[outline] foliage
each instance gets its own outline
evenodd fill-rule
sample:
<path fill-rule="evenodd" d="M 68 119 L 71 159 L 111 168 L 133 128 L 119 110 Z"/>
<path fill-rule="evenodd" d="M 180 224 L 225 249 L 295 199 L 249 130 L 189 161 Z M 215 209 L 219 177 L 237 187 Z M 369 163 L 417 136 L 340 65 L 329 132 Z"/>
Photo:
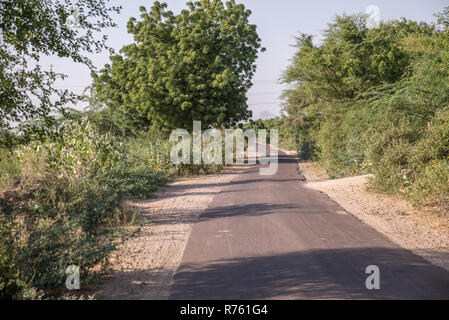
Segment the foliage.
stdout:
<path fill-rule="evenodd" d="M 298 128 L 301 142 L 313 146 L 311 157 L 319 160 L 326 168 L 331 177 L 336 177 L 371 172 L 375 174 L 374 184 L 380 190 L 387 192 L 400 192 L 411 199 L 424 203 L 447 201 L 448 170 L 447 161 L 449 149 L 448 127 L 449 85 L 448 8 L 437 16 L 440 27 L 423 23 L 402 20 L 383 23 L 377 29 L 368 29 L 363 15 L 337 17 L 329 26 L 320 45 L 314 45 L 312 36 L 302 35 L 297 38 L 297 52 L 282 79 L 290 86 L 283 94 L 284 110 L 287 115 L 286 123 L 293 128 Z"/>
<path fill-rule="evenodd" d="M 270 130 L 274 129 L 278 130 L 278 146 L 285 149 L 290 150 L 297 150 L 296 139 L 296 135 L 299 133 L 294 128 L 286 124 L 286 119 L 284 118 L 275 117 L 275 118 L 263 120 L 259 119 L 252 121 L 251 119 L 247 124 L 243 125 L 243 130 L 249 129 L 253 129 L 257 133 L 259 129 L 265 129 L 267 137 L 267 143 L 270 143 Z"/>
<path fill-rule="evenodd" d="M 107 256 L 114 248 L 114 229 L 121 220 L 120 216 L 121 205 L 124 200 L 147 198 L 158 186 L 168 181 L 171 177 L 161 156 L 166 150 L 156 151 L 161 145 L 141 142 L 130 145 L 120 143 L 115 137 L 99 134 L 89 122 L 68 122 L 56 132 L 52 133 L 45 142 L 32 142 L 28 145 L 17 147 L 13 152 L 5 151 L 8 160 L 0 162 L 0 180 L 3 184 L 0 194 L 0 249 L 1 253 L 0 266 L 0 296 L 5 297 L 25 298 L 35 292 L 34 297 L 62 292 L 65 278 L 65 268 L 72 264 L 80 266 L 82 273 L 81 277 L 84 286 L 107 267 Z M 133 148 L 138 144 L 141 148 Z"/>
<path fill-rule="evenodd" d="M 81 0 L 75 3 L 79 20 L 78 29 L 71 29 L 65 23 L 73 11 L 72 2 L 32 1 L 0 1 L 1 22 L 0 77 L 0 215 L 0 298 L 30 299 L 57 298 L 71 299 L 64 288 L 66 266 L 74 264 L 80 266 L 82 287 L 86 287 L 108 268 L 108 256 L 115 247 L 115 241 L 124 220 L 123 204 L 129 201 L 148 198 L 161 185 L 180 175 L 207 173 L 221 169 L 222 165 L 172 165 L 168 154 L 173 143 L 167 140 L 169 129 L 179 125 L 190 127 L 193 119 L 216 125 L 232 123 L 249 117 L 245 95 L 250 86 L 260 42 L 254 25 L 247 23 L 251 12 L 233 1 L 223 5 L 221 1 L 205 1 L 188 3 L 189 9 L 176 16 L 166 9 L 166 5 L 156 2 L 149 14 L 142 7 L 142 21 L 130 20 L 128 27 L 135 37 L 135 43 L 123 48 L 123 55 L 111 57 L 113 63 L 96 77 L 89 96 L 89 108 L 85 113 L 62 105 L 77 98 L 68 92 L 56 90 L 52 84 L 62 75 L 40 68 L 39 59 L 44 55 L 58 55 L 92 67 L 92 62 L 82 54 L 104 49 L 106 37 L 98 40 L 93 36 L 103 28 L 115 26 L 108 14 L 120 8 L 107 7 L 105 1 Z M 9 125 L 18 122 L 14 129 Z"/>
<path fill-rule="evenodd" d="M 35 1 L 21 0 L 0 1 L 0 129 L 9 127 L 12 123 L 40 116 L 50 122 L 49 112 L 77 99 L 75 95 L 66 90 L 59 90 L 54 87 L 55 80 L 66 77 L 52 70 L 45 70 L 40 63 L 42 56 L 55 56 L 69 58 L 75 62 L 84 64 L 93 69 L 92 62 L 83 53 L 97 52 L 106 47 L 106 36 L 99 39 L 94 35 L 102 29 L 115 26 L 109 16 L 110 12 L 118 12 L 119 8 L 107 6 L 105 1 L 101 0 L 55 1 L 51 0 L 39 0 Z M 72 28 L 66 23 L 70 15 L 77 15 L 78 21 L 76 28 Z"/>
<path fill-rule="evenodd" d="M 72 264 L 80 266 L 82 285 L 84 289 L 101 274 L 107 271 L 109 253 L 114 250 L 117 231 L 125 220 L 122 210 L 124 202 L 148 198 L 161 185 L 180 175 L 207 173 L 221 169 L 221 165 L 172 165 L 169 154 L 173 143 L 150 132 L 134 138 L 117 137 L 108 133 L 101 133 L 98 127 L 81 116 L 81 120 L 63 121 L 57 130 L 47 130 L 43 137 L 12 149 L 0 149 L 0 178 L 0 297 L 22 299 L 56 298 L 64 295 L 65 268 Z"/>
<path fill-rule="evenodd" d="M 261 43 L 256 31 L 256 27 L 247 21 L 252 12 L 233 0 L 223 3 L 219 0 L 187 2 L 187 8 L 177 15 L 167 9 L 167 4 L 156 1 L 149 12 L 141 6 L 141 21 L 131 18 L 128 23 L 128 32 L 134 36 L 134 43 L 123 47 L 120 55 L 111 55 L 111 65 L 107 65 L 98 75 L 94 75 L 94 87 L 98 100 L 112 110 L 121 110 L 137 118 L 142 122 L 148 121 L 153 126 L 165 128 L 191 128 L 193 120 L 201 121 L 207 127 L 211 125 L 218 127 L 247 119 L 250 115 L 246 102 L 246 93 L 252 84 L 251 80 L 256 68 L 255 63 Z"/>

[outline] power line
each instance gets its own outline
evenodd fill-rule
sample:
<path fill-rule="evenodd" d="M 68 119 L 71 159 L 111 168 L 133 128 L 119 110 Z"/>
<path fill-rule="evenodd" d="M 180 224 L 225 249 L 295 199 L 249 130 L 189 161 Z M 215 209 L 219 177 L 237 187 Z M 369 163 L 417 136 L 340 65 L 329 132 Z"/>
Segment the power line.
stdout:
<path fill-rule="evenodd" d="M 60 88 L 85 88 L 88 86 L 74 86 L 76 85 L 72 86 L 62 86 L 56 85 L 53 87 Z"/>
<path fill-rule="evenodd" d="M 265 92 L 251 93 L 247 95 L 250 96 L 254 96 L 265 95 L 278 94 L 282 94 L 282 92 L 278 91 L 274 92 Z"/>
<path fill-rule="evenodd" d="M 276 105 L 281 103 L 279 100 L 278 102 L 266 103 L 249 103 L 250 106 L 261 105 Z"/>

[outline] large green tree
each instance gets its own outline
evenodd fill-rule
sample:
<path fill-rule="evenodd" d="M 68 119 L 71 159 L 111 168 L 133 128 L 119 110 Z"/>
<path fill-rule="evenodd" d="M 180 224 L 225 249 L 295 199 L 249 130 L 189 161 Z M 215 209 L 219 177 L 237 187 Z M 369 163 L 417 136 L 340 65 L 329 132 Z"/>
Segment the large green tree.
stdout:
<path fill-rule="evenodd" d="M 120 8 L 107 5 L 108 0 L 66 0 L 62 1 L 52 0 L 10 0 L 0 2 L 0 130 L 8 127 L 13 123 L 36 117 L 47 117 L 52 110 L 60 109 L 69 101 L 75 101 L 77 97 L 66 90 L 58 90 L 54 85 L 55 81 L 65 76 L 51 69 L 46 69 L 41 66 L 40 59 L 44 56 L 54 56 L 66 58 L 93 68 L 92 63 L 85 54 L 100 51 L 106 47 L 107 36 L 96 36 L 102 29 L 115 26 L 110 16 L 110 12 L 118 12 Z"/>
<path fill-rule="evenodd" d="M 128 115 L 146 120 L 153 126 L 165 128 L 191 128 L 193 120 L 200 120 L 205 125 L 221 126 L 248 119 L 251 115 L 246 102 L 246 93 L 252 84 L 251 80 L 256 69 L 255 63 L 261 46 L 255 25 L 248 23 L 251 11 L 232 0 L 225 3 L 219 0 L 204 0 L 187 3 L 187 8 L 177 15 L 167 9 L 167 4 L 156 1 L 149 12 L 141 6 L 141 21 L 131 18 L 128 23 L 128 32 L 134 35 L 134 43 L 124 46 L 120 55 L 111 56 L 111 65 L 107 65 L 98 75 L 94 75 L 94 88 L 98 98 L 112 110 L 126 110 Z"/>

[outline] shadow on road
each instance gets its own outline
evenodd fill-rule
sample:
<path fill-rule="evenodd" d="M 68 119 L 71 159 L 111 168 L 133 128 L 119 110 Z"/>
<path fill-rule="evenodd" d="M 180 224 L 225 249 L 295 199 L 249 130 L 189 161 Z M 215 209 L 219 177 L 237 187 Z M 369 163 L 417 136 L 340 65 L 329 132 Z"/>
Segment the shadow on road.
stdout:
<path fill-rule="evenodd" d="M 348 248 L 346 249 L 327 249 L 288 253 L 280 255 L 244 258 L 219 261 L 205 265 L 198 264 L 181 266 L 176 273 L 170 299 L 343 299 L 347 298 L 360 299 L 449 299 L 449 274 L 443 269 L 430 264 L 423 259 L 403 249 L 369 248 Z M 381 290 L 366 290 L 365 281 L 369 275 L 365 274 L 366 267 L 371 264 L 379 266 Z"/>
<path fill-rule="evenodd" d="M 208 208 L 204 214 L 200 218 L 201 221 L 227 217 L 225 218 L 236 216 L 261 216 L 273 213 L 278 213 L 283 210 L 295 209 L 299 209 L 300 206 L 293 204 L 287 204 L 259 203 L 253 203 L 255 204 L 237 205 L 221 207 Z"/>

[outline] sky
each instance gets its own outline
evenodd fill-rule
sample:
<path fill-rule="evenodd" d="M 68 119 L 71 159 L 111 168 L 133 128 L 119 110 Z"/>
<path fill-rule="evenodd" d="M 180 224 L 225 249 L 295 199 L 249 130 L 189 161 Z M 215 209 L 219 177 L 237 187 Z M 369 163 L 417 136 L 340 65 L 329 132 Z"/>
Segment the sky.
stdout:
<path fill-rule="evenodd" d="M 253 119 L 268 118 L 279 115 L 281 111 L 281 101 L 279 97 L 286 86 L 278 82 L 282 72 L 286 69 L 296 49 L 291 46 L 295 43 L 294 37 L 300 33 L 314 34 L 318 42 L 322 32 L 330 21 L 338 14 L 351 14 L 364 12 L 368 6 L 378 6 L 382 20 L 398 19 L 402 17 L 413 20 L 431 22 L 435 21 L 434 14 L 443 11 L 444 7 L 449 6 L 449 0 L 302 0 L 237 0 L 253 12 L 249 22 L 257 25 L 257 29 L 263 45 L 268 50 L 260 54 L 257 62 L 257 71 L 253 80 L 254 85 L 248 93 L 248 104 L 253 113 Z M 130 17 L 140 18 L 139 6 L 150 8 L 154 0 L 113 0 L 109 3 L 116 5 L 121 5 L 123 9 L 120 14 L 112 17 L 119 27 L 103 31 L 109 36 L 108 45 L 117 51 L 124 45 L 132 42 L 132 36 L 127 33 L 126 24 Z M 85 87 L 91 84 L 90 72 L 88 68 L 65 59 L 47 57 L 43 60 L 44 64 L 52 64 L 56 71 L 67 74 L 69 78 L 56 84 L 60 88 L 67 88 L 76 93 L 81 93 Z M 102 68 L 104 64 L 109 62 L 109 52 L 89 55 L 97 68 Z M 169 9 L 175 13 L 179 13 L 185 6 L 186 0 L 166 0 Z M 79 109 L 84 108 L 80 104 Z"/>

